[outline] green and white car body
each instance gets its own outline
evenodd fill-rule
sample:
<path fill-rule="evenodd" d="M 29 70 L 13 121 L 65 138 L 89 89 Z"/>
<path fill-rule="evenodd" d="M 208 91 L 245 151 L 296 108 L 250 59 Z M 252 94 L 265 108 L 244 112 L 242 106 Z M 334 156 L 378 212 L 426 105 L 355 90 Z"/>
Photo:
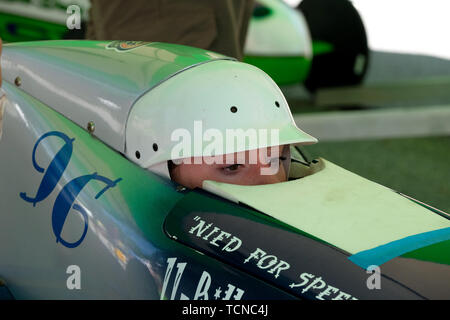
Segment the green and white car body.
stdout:
<path fill-rule="evenodd" d="M 261 299 L 448 299 L 450 294 L 450 221 L 447 214 L 349 172 L 324 159 L 309 162 L 298 153 L 292 165 L 292 181 L 260 186 L 242 186 L 206 181 L 202 190 L 189 190 L 140 166 L 126 156 L 127 144 L 126 133 L 136 101 L 179 76 L 199 75 L 194 71 L 208 64 L 217 64 L 231 59 L 205 50 L 160 43 L 88 41 L 47 41 L 5 45 L 2 59 L 3 89 L 7 98 L 2 107 L 0 149 L 0 294 L 4 288 L 15 299 L 210 299 L 226 300 Z M 70 281 L 71 271 L 82 270 L 78 286 Z"/>
<path fill-rule="evenodd" d="M 244 61 L 260 68 L 270 75 L 278 85 L 297 83 L 302 83 L 308 75 L 313 56 L 312 41 L 306 21 L 300 11 L 294 10 L 282 1 L 260 0 L 257 4 L 252 18 L 249 25 L 248 34 L 244 50 L 245 54 Z"/>
<path fill-rule="evenodd" d="M 250 23 L 245 49 L 245 61 L 266 71 L 278 84 L 299 83 L 306 79 L 312 59 L 312 43 L 306 22 L 300 12 L 288 7 L 284 2 L 275 0 L 260 0 Z M 75 4 L 79 6 L 82 20 L 87 21 L 90 4 L 89 0 L 79 1 L 27 1 L 0 0 L 0 34 L 6 42 L 42 40 L 56 40 L 65 38 L 69 31 L 66 26 L 66 22 L 69 15 L 66 10 L 69 5 Z M 267 34 L 278 34 L 269 38 Z"/>

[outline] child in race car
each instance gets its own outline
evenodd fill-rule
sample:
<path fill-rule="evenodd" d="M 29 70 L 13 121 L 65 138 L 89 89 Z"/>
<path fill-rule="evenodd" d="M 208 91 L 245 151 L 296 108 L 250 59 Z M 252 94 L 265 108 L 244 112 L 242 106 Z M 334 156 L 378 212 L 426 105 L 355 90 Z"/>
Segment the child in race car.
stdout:
<path fill-rule="evenodd" d="M 191 81 L 171 80 L 160 85 L 174 85 L 167 91 L 172 93 L 158 99 L 160 105 L 167 104 L 159 114 L 151 114 L 152 126 L 140 125 L 133 126 L 140 129 L 126 135 L 132 137 L 131 141 L 159 141 L 159 147 L 148 143 L 141 152 L 143 156 L 137 162 L 134 152 L 126 155 L 132 161 L 156 173 L 161 173 L 176 182 L 191 189 L 202 187 L 203 181 L 208 180 L 241 185 L 262 185 L 287 181 L 289 174 L 291 144 L 309 144 L 317 142 L 315 138 L 302 131 L 296 126 L 288 105 L 281 91 L 272 79 L 258 68 L 236 61 L 222 61 L 209 63 L 195 68 L 204 68 L 200 76 Z M 187 148 L 181 156 L 173 151 L 180 146 L 173 141 L 174 133 L 181 128 L 192 128 L 192 123 L 199 122 L 208 130 L 204 134 L 213 133 L 208 139 L 201 139 L 199 148 Z M 131 120 L 141 124 L 149 114 L 145 104 L 136 104 L 129 115 Z M 234 138 L 243 141 L 253 133 L 258 138 L 251 142 L 246 141 L 240 145 L 225 139 L 231 130 L 235 134 Z M 215 148 L 211 148 L 212 135 L 218 143 Z M 195 136 L 196 128 L 187 131 L 190 137 Z M 127 143 L 127 149 L 134 150 L 131 144 Z M 199 100 L 203 105 L 199 110 Z M 196 145 L 192 140 L 188 145 Z M 190 101 L 198 101 L 196 105 Z M 158 130 L 157 125 L 163 126 Z"/>

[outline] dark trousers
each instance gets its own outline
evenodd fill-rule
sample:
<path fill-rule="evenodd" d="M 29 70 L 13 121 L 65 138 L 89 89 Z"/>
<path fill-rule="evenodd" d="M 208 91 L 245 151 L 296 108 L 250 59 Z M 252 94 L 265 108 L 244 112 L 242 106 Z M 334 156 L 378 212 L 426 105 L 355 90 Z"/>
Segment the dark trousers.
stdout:
<path fill-rule="evenodd" d="M 174 43 L 192 46 L 218 52 L 242 60 L 245 41 L 249 21 L 253 10 L 254 0 L 133 0 L 129 1 L 119 0 L 91 0 L 90 17 L 87 32 L 87 39 L 96 40 L 128 40 L 151 41 Z"/>

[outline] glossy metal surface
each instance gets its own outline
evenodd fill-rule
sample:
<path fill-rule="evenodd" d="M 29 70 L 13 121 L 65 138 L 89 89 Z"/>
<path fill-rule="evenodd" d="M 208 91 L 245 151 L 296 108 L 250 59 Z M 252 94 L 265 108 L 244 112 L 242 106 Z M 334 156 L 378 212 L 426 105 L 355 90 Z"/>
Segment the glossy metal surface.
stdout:
<path fill-rule="evenodd" d="M 219 59 L 228 59 L 221 55 L 208 51 L 177 45 L 158 43 L 142 43 L 120 46 L 116 43 L 101 41 L 45 41 L 4 45 L 2 59 L 2 68 L 5 81 L 13 83 L 15 78 L 20 77 L 22 90 L 49 106 L 85 129 L 90 120 L 96 124 L 96 136 L 116 150 L 124 153 L 125 145 L 125 132 L 126 120 L 134 102 L 143 94 L 172 76 L 196 65 Z"/>

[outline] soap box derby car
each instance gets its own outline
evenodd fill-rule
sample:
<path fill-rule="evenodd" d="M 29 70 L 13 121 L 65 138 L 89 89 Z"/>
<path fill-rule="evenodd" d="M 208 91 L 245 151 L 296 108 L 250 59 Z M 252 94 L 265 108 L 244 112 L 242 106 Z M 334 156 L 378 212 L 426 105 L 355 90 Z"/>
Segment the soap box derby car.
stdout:
<path fill-rule="evenodd" d="M 298 179 L 269 185 L 245 186 L 206 181 L 201 189 L 189 190 L 164 177 L 140 167 L 134 159 L 127 133 L 139 125 L 130 115 L 140 99 L 146 99 L 150 111 L 158 109 L 158 100 L 152 100 L 152 94 L 161 97 L 174 93 L 159 90 L 166 84 L 183 77 L 200 77 L 203 68 L 232 60 L 216 53 L 178 45 L 160 43 L 58 40 L 9 44 L 4 45 L 2 60 L 4 102 L 2 106 L 0 149 L 0 288 L 14 299 L 201 299 L 224 300 L 266 299 L 450 299 L 450 222 L 447 214 L 409 197 L 358 176 L 324 159 L 307 160 L 299 148 L 292 148 L 292 164 Z M 201 88 L 209 99 L 221 90 Z"/>
<path fill-rule="evenodd" d="M 254 65 L 268 73 L 278 85 L 286 85 L 303 83 L 306 88 L 313 92 L 318 88 L 359 84 L 363 81 L 369 62 L 369 52 L 365 28 L 358 12 L 349 0 L 302 0 L 295 9 L 280 0 L 256 0 L 253 14 L 250 20 L 244 51 L 244 61 Z M 71 39 L 84 39 L 90 3 L 88 0 L 76 0 L 69 2 L 61 0 L 47 1 L 0 0 L 0 37 L 6 42 Z M 80 29 L 72 28 L 76 26 L 76 20 L 70 17 L 76 13 L 72 5 L 76 5 L 80 11 Z"/>

